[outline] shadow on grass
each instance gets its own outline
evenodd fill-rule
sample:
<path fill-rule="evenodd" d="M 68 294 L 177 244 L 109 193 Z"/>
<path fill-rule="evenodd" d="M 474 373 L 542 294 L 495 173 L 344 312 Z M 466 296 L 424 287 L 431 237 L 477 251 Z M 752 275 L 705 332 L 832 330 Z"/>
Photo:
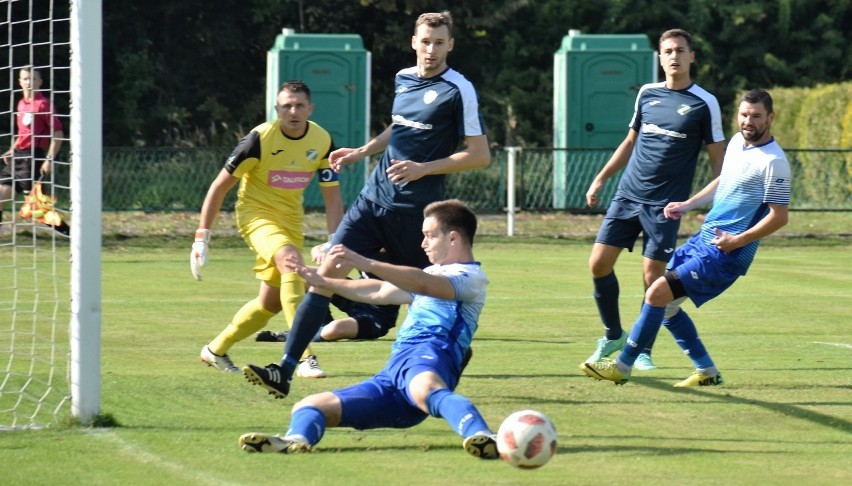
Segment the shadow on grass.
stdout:
<path fill-rule="evenodd" d="M 679 395 L 707 397 L 712 397 L 718 400 L 734 404 L 756 406 L 791 417 L 810 422 L 814 424 L 847 433 L 852 435 L 852 422 L 833 416 L 809 410 L 796 405 L 772 402 L 750 398 L 737 397 L 732 394 L 736 390 L 727 390 L 723 388 L 714 388 L 714 390 L 722 391 L 723 394 L 714 393 L 698 388 L 673 388 L 671 383 L 652 378 L 632 378 L 630 383 L 669 392 Z M 846 402 L 831 405 L 850 405 Z"/>
<path fill-rule="evenodd" d="M 645 455 L 674 456 L 709 453 L 714 454 L 732 454 L 737 455 L 745 453 L 752 454 L 770 454 L 777 455 L 786 453 L 781 451 L 770 451 L 763 449 L 747 450 L 749 451 L 712 448 L 690 447 L 660 447 L 638 446 L 624 446 L 623 444 L 618 446 L 619 453 L 632 452 L 636 452 Z M 605 453 L 612 453 L 613 447 L 608 445 L 604 446 L 593 446 L 585 445 L 581 447 L 557 447 L 557 454 Z"/>

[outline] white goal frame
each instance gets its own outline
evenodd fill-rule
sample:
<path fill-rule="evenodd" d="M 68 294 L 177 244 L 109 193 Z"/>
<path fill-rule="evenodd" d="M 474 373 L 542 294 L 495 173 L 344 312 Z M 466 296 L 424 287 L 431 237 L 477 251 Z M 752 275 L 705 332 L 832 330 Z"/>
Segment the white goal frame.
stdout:
<path fill-rule="evenodd" d="M 71 128 L 70 132 L 71 154 L 71 205 L 73 213 L 71 228 L 71 260 L 70 384 L 72 416 L 84 424 L 90 424 L 100 414 L 101 364 L 101 331 L 102 303 L 101 296 L 102 132 L 102 11 L 101 0 L 71 0 Z"/>

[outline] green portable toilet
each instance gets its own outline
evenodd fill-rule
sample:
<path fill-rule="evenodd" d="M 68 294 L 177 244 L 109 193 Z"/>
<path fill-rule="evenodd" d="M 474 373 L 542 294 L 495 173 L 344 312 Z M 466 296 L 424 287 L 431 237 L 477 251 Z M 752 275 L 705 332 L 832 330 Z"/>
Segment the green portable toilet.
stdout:
<path fill-rule="evenodd" d="M 371 53 L 365 50 L 361 37 L 356 34 L 314 34 L 296 33 L 291 29 L 283 29 L 267 54 L 267 119 L 277 118 L 274 107 L 278 89 L 283 82 L 293 79 L 302 80 L 309 85 L 315 107 L 311 119 L 330 132 L 337 147 L 358 147 L 367 142 L 369 134 L 370 86 Z M 340 175 L 341 188 L 344 204 L 349 205 L 360 191 L 364 183 L 368 164 L 366 160 L 346 167 Z M 305 207 L 310 208 L 325 208 L 315 179 L 305 192 Z"/>
<path fill-rule="evenodd" d="M 610 150 L 589 152 L 573 151 L 555 151 L 554 156 L 554 207 L 560 209 L 585 207 L 585 193 L 595 175 L 626 135 L 638 91 L 643 84 L 655 82 L 657 78 L 657 55 L 645 34 L 584 34 L 571 29 L 554 56 L 553 144 L 557 148 L 605 148 Z M 614 189 L 614 184 L 608 184 L 610 195 Z"/>

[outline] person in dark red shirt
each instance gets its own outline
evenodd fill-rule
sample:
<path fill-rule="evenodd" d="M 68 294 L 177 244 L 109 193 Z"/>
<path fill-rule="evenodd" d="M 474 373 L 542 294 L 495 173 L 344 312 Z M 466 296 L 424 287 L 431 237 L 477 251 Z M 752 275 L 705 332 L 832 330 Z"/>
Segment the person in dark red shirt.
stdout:
<path fill-rule="evenodd" d="M 24 96 L 18 103 L 16 113 L 17 134 L 11 148 L 2 154 L 3 162 L 0 166 L 0 221 L 2 221 L 2 211 L 6 202 L 14 199 L 15 189 L 27 193 L 32 189 L 37 166 L 41 176 L 51 173 L 53 158 L 59 153 L 64 135 L 61 121 L 55 114 L 55 110 L 51 102 L 39 92 L 43 81 L 40 72 L 28 65 L 19 70 L 19 83 Z"/>

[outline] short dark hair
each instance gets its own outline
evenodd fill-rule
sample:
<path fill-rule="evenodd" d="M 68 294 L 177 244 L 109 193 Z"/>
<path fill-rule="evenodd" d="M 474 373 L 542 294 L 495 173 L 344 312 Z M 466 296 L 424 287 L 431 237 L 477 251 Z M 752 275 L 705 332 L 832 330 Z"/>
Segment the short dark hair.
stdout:
<path fill-rule="evenodd" d="M 426 206 L 424 210 L 424 217 L 435 217 L 442 232 L 447 233 L 451 231 L 457 231 L 469 246 L 473 247 L 473 241 L 477 227 L 477 217 L 467 204 L 457 199 L 448 199 L 450 200 L 435 201 Z"/>
<path fill-rule="evenodd" d="M 770 94 L 766 91 L 761 89 L 753 89 L 746 92 L 741 98 L 741 102 L 746 102 L 752 104 L 763 104 L 768 114 L 773 113 L 773 101 Z"/>
<path fill-rule="evenodd" d="M 292 93 L 296 93 L 301 92 L 305 94 L 309 102 L 311 99 L 311 93 L 310 89 L 307 84 L 303 81 L 299 80 L 288 80 L 281 85 L 279 89 L 277 94 L 279 94 L 283 91 L 288 91 Z"/>
<path fill-rule="evenodd" d="M 449 38 L 453 38 L 453 22 L 452 17 L 449 11 L 444 11 L 437 13 L 425 13 L 420 15 L 415 23 L 414 30 L 415 36 L 419 26 L 424 24 L 430 27 L 435 28 L 443 25 L 448 27 Z"/>
<path fill-rule="evenodd" d="M 18 69 L 19 75 L 24 72 L 29 72 L 31 76 L 37 76 L 40 78 L 38 79 L 43 79 L 40 70 L 35 68 L 33 65 L 27 65 L 23 66 Z"/>
<path fill-rule="evenodd" d="M 690 34 L 686 31 L 682 29 L 671 29 L 664 32 L 660 37 L 658 44 L 658 50 L 663 41 L 670 38 L 675 37 L 681 37 L 685 39 L 688 47 L 690 51 L 693 51 L 693 47 L 692 38 Z"/>

